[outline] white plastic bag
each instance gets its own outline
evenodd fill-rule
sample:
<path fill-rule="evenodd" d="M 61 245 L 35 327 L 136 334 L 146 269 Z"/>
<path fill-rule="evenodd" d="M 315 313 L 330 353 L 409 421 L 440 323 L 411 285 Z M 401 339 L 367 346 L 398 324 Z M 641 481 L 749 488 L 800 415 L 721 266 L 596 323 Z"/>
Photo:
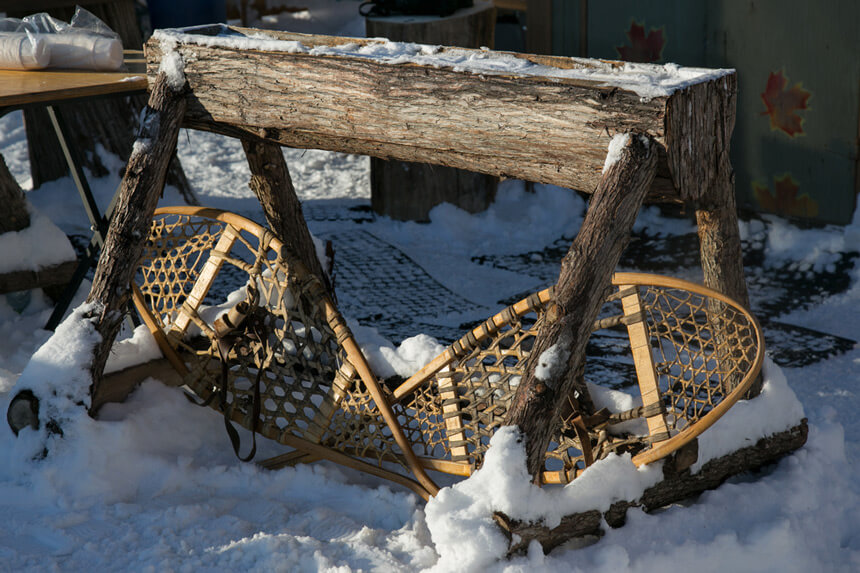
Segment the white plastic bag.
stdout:
<path fill-rule="evenodd" d="M 99 71 L 115 71 L 121 69 L 123 62 L 122 45 L 118 35 L 91 13 L 78 7 L 70 23 L 56 19 L 45 13 L 34 14 L 21 20 L 10 18 L 0 19 L 0 68 L 13 69 L 66 68 Z"/>
<path fill-rule="evenodd" d="M 33 70 L 45 68 L 49 65 L 50 55 L 48 44 L 38 36 L 31 35 L 24 33 L 0 33 L 0 69 L 27 70 Z"/>
<path fill-rule="evenodd" d="M 122 46 L 119 40 L 98 35 L 73 32 L 69 33 L 37 35 L 49 46 L 50 57 L 49 68 L 61 68 L 82 69 L 98 71 L 115 71 L 121 68 L 123 63 L 123 55 Z"/>

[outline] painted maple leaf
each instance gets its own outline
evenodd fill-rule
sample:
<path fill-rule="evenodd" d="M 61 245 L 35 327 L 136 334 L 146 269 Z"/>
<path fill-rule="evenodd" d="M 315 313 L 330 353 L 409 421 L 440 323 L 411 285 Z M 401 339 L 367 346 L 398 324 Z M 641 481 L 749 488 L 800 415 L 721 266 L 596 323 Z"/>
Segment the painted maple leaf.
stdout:
<path fill-rule="evenodd" d="M 766 109 L 761 115 L 769 115 L 771 129 L 782 131 L 791 137 L 804 133 L 803 126 L 804 119 L 796 112 L 808 109 L 808 101 L 811 96 L 810 92 L 803 89 L 801 83 L 797 83 L 787 90 L 788 78 L 780 71 L 778 72 L 771 72 L 768 78 L 766 88 L 761 97 Z"/>
<path fill-rule="evenodd" d="M 774 189 L 772 193 L 768 184 L 753 183 L 754 195 L 760 206 L 766 211 L 786 216 L 812 218 L 817 216 L 819 211 L 818 203 L 807 194 L 798 195 L 800 184 L 787 172 L 780 178 L 774 176 Z"/>
<path fill-rule="evenodd" d="M 626 33 L 631 46 L 617 46 L 616 48 L 622 60 L 633 62 L 649 63 L 659 61 L 662 57 L 662 52 L 666 42 L 663 33 L 663 29 L 651 28 L 647 35 L 645 33 L 644 23 L 640 24 L 633 20 L 630 28 Z"/>

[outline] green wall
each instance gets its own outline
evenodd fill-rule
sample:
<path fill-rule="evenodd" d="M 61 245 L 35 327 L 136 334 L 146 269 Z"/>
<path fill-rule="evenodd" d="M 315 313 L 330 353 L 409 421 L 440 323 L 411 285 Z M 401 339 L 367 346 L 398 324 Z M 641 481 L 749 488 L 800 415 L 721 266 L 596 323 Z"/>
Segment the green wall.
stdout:
<path fill-rule="evenodd" d="M 710 0 L 697 2 L 680 0 L 615 0 L 588 3 L 588 56 L 608 59 L 641 58 L 659 63 L 672 62 L 692 66 L 737 68 L 739 80 L 738 119 L 733 138 L 733 161 L 736 171 L 736 190 L 740 206 L 804 220 L 843 224 L 851 221 L 858 190 L 858 138 L 860 134 L 860 0 Z M 558 55 L 579 55 L 580 0 L 553 0 L 553 50 Z"/>

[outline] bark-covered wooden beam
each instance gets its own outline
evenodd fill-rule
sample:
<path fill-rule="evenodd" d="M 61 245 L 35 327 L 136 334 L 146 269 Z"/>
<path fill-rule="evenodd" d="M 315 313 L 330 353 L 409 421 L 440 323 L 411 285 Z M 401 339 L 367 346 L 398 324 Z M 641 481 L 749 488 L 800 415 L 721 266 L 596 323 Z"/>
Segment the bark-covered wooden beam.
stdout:
<path fill-rule="evenodd" d="M 186 35 L 176 38 L 174 49 L 183 54 L 189 86 L 187 125 L 197 129 L 259 137 L 291 147 L 325 149 L 407 161 L 439 164 L 498 176 L 523 179 L 592 192 L 599 184 L 606 148 L 613 134 L 635 131 L 650 134 L 660 145 L 660 166 L 650 193 L 656 198 L 695 201 L 703 192 L 700 165 L 714 165 L 716 131 L 724 129 L 707 114 L 721 103 L 700 101 L 724 92 L 735 93 L 735 73 L 701 73 L 669 95 L 643 97 L 633 91 L 600 81 L 557 77 L 566 70 L 577 68 L 612 73 L 624 64 L 547 56 L 515 55 L 545 67 L 543 75 L 485 74 L 407 62 L 397 64 L 351 55 L 313 52 L 317 49 L 350 44 L 355 48 L 379 41 L 265 31 L 270 38 L 303 44 L 292 53 L 218 44 L 225 41 Z M 148 68 L 156 71 L 164 51 L 158 36 L 146 44 Z M 458 49 L 473 59 L 491 57 L 495 52 Z M 688 108 L 690 98 L 678 97 L 693 91 L 702 114 Z M 659 65 L 648 71 L 657 77 L 667 72 Z M 251 34 L 238 28 L 234 34 Z"/>
<path fill-rule="evenodd" d="M 95 348 L 91 369 L 93 384 L 90 393 L 96 404 L 107 358 L 122 321 L 122 311 L 131 296 L 130 288 L 159 197 L 163 189 L 169 163 L 173 154 L 186 104 L 183 88 L 172 88 L 165 73 L 159 73 L 151 89 L 148 104 L 143 117 L 140 134 L 127 166 L 110 226 L 95 274 L 87 302 L 98 302 L 101 309 L 96 327 L 102 339 Z"/>
<path fill-rule="evenodd" d="M 315 247 L 298 199 L 280 146 L 260 140 L 243 139 L 242 142 L 251 173 L 249 185 L 262 205 L 268 224 L 294 256 L 298 257 L 309 271 L 315 274 L 330 293 L 333 294 L 329 279 L 316 254 Z"/>
<path fill-rule="evenodd" d="M 527 468 L 537 483 L 555 424 L 568 396 L 575 395 L 587 413 L 593 413 L 593 408 L 581 375 L 584 368 L 585 348 L 620 256 L 629 239 L 633 224 L 646 193 L 654 177 L 657 159 L 656 144 L 648 135 L 630 134 L 616 162 L 609 166 L 591 200 L 582 226 L 563 261 L 551 309 L 538 333 L 527 363 L 524 375 L 505 420 L 505 424 L 519 426 L 526 438 Z"/>

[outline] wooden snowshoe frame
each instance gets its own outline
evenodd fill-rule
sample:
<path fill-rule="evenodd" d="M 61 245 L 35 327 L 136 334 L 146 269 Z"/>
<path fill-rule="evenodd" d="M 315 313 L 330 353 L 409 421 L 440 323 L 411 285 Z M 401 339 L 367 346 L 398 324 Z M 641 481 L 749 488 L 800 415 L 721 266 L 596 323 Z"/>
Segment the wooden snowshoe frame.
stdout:
<path fill-rule="evenodd" d="M 241 426 L 295 449 L 263 464 L 272 467 L 323 458 L 397 482 L 428 498 L 438 490 L 426 469 L 465 476 L 479 468 L 493 432 L 503 424 L 537 332 L 553 302 L 552 289 L 536 293 L 498 313 L 456 342 L 409 379 L 391 390 L 376 377 L 325 289 L 269 230 L 240 216 L 212 209 L 178 207 L 157 210 L 136 277 L 133 300 L 165 354 L 191 391 Z M 659 460 L 689 444 L 742 397 L 760 371 L 764 353 L 763 339 L 755 319 L 741 306 L 717 292 L 683 280 L 636 273 L 617 273 L 595 330 L 607 330 L 630 345 L 642 405 L 624 412 L 600 411 L 584 419 L 575 408 L 558 418 L 542 478 L 545 483 L 567 483 L 592 462 L 614 452 L 630 451 L 637 466 Z M 639 428 L 628 428 L 637 417 L 644 421 Z"/>

